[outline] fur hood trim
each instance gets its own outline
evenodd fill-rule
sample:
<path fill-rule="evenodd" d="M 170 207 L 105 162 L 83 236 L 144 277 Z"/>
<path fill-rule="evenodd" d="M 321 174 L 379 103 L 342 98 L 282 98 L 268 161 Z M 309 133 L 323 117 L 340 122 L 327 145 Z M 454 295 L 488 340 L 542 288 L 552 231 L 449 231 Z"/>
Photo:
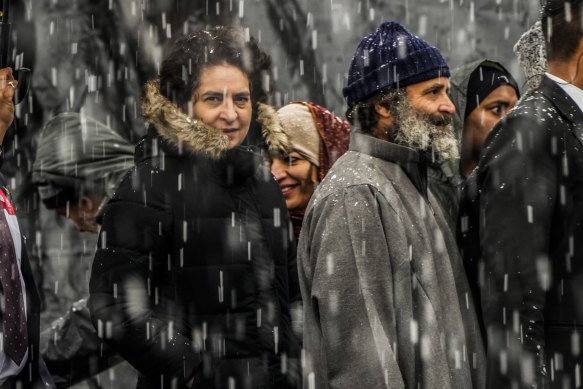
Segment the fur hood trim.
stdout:
<path fill-rule="evenodd" d="M 213 159 L 220 159 L 228 149 L 229 139 L 217 129 L 187 115 L 175 104 L 170 101 L 160 93 L 159 80 L 151 80 L 145 84 L 141 107 L 145 121 L 155 126 L 160 136 L 177 149 L 194 154 L 202 154 Z M 270 152 L 281 153 L 287 153 L 292 148 L 289 140 L 284 133 L 275 108 L 258 102 L 257 107 L 257 120 L 261 126 L 263 136 L 268 146 Z"/>
<path fill-rule="evenodd" d="M 258 114 L 257 121 L 261 124 L 263 137 L 267 145 L 268 153 L 271 155 L 287 155 L 293 151 L 292 143 L 288 136 L 286 135 L 276 110 L 274 107 L 260 103 L 258 105 Z"/>

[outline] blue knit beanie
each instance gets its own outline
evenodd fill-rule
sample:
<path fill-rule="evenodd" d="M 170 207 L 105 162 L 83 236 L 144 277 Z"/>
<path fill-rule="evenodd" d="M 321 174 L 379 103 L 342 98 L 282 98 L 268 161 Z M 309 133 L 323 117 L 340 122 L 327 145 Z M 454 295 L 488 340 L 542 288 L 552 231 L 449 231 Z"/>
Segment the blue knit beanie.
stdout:
<path fill-rule="evenodd" d="M 400 24 L 393 21 L 384 21 L 375 32 L 362 39 L 357 48 L 350 65 L 347 85 L 342 89 L 349 108 L 353 107 L 356 103 L 386 87 L 403 87 L 439 77 L 450 77 L 450 70 L 440 51 L 423 40 L 413 35 Z"/>

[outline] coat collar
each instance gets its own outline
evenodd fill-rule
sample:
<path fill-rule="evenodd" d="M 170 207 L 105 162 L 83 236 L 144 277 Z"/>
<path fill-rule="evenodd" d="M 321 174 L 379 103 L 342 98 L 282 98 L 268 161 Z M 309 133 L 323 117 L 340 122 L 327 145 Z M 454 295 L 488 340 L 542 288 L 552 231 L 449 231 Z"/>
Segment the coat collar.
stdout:
<path fill-rule="evenodd" d="M 402 168 L 416 188 L 426 199 L 428 198 L 427 187 L 427 159 L 426 155 L 410 148 L 398 145 L 390 142 L 384 141 L 367 134 L 353 132 L 351 135 L 349 150 L 358 152 L 369 155 L 373 157 L 392 162 L 398 165 Z"/>
<path fill-rule="evenodd" d="M 209 179 L 217 180 L 220 184 L 233 185 L 239 184 L 255 173 L 258 168 L 263 165 L 263 158 L 258 146 L 246 146 L 240 145 L 224 151 L 219 158 L 211 158 L 203 153 L 198 152 L 186 153 L 177 150 L 168 144 L 168 140 L 158 133 L 155 127 L 151 125 L 146 135 L 142 137 L 136 146 L 134 161 L 136 166 L 147 161 L 154 167 L 164 170 L 168 169 L 168 161 L 173 160 L 183 161 L 187 169 L 197 169 L 198 173 L 207 174 Z"/>
<path fill-rule="evenodd" d="M 548 77 L 545 75 L 540 85 L 539 89 L 557 109 L 563 116 L 567 120 L 571 123 L 574 135 L 583 146 L 583 114 L 577 105 L 563 89 Z"/>
<path fill-rule="evenodd" d="M 195 154 L 204 156 L 211 159 L 219 159 L 225 156 L 228 149 L 229 138 L 216 129 L 186 114 L 177 106 L 160 93 L 159 80 L 152 80 L 145 84 L 141 107 L 145 121 L 152 124 L 162 139 L 169 145 L 181 153 Z M 269 146 L 269 150 L 278 153 L 288 153 L 292 148 L 284 133 L 274 108 L 259 102 L 256 106 L 257 114 L 257 120 L 261 126 L 263 138 Z"/>

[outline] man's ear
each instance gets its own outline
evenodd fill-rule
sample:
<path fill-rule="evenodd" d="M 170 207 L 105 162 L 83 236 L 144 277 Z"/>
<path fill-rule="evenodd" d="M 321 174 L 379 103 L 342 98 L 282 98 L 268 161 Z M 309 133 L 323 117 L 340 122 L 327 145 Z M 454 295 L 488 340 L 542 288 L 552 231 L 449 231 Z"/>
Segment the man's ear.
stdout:
<path fill-rule="evenodd" d="M 391 133 L 393 132 L 395 127 L 394 118 L 389 109 L 382 105 L 378 103 L 374 105 L 377 116 L 378 114 L 376 124 L 371 127 L 371 133 L 376 137 L 382 140 L 390 141 L 391 137 Z"/>
<path fill-rule="evenodd" d="M 94 203 L 94 201 L 88 196 L 82 196 L 79 200 L 79 204 L 80 210 L 87 212 L 89 212 L 93 211 Z"/>
<path fill-rule="evenodd" d="M 382 105 L 378 103 L 377 102 L 374 106 L 376 112 L 380 117 L 385 118 L 392 118 L 392 115 L 389 109 Z"/>

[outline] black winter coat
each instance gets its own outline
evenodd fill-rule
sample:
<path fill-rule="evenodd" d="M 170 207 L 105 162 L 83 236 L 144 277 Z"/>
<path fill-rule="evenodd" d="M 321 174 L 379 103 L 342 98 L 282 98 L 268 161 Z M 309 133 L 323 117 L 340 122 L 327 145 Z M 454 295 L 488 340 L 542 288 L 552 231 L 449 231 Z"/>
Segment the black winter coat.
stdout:
<path fill-rule="evenodd" d="M 473 272 L 481 284 L 481 297 L 488 351 L 488 388 L 553 388 L 574 387 L 583 361 L 583 198 L 583 114 L 573 100 L 554 81 L 544 77 L 539 89 L 526 94 L 512 111 L 498 124 L 487 138 L 478 168 L 468 182 L 474 188 L 466 188 L 465 209 L 460 210 L 466 264 L 474 266 Z"/>
<path fill-rule="evenodd" d="M 180 389 L 193 377 L 193 388 L 228 388 L 233 383 L 238 388 L 283 388 L 292 386 L 294 359 L 299 358 L 299 344 L 291 330 L 290 308 L 300 301 L 294 242 L 286 207 L 278 185 L 263 165 L 261 156 L 248 148 L 238 147 L 224 152 L 220 158 L 211 157 L 200 150 L 189 149 L 188 139 L 176 146 L 167 134 L 182 124 L 181 120 L 168 122 L 170 115 L 165 111 L 165 128 L 158 121 L 136 150 L 136 166 L 124 179 L 103 213 L 102 227 L 90 283 L 90 311 L 99 333 L 142 374 L 138 387 L 171 388 L 174 381 Z"/>

